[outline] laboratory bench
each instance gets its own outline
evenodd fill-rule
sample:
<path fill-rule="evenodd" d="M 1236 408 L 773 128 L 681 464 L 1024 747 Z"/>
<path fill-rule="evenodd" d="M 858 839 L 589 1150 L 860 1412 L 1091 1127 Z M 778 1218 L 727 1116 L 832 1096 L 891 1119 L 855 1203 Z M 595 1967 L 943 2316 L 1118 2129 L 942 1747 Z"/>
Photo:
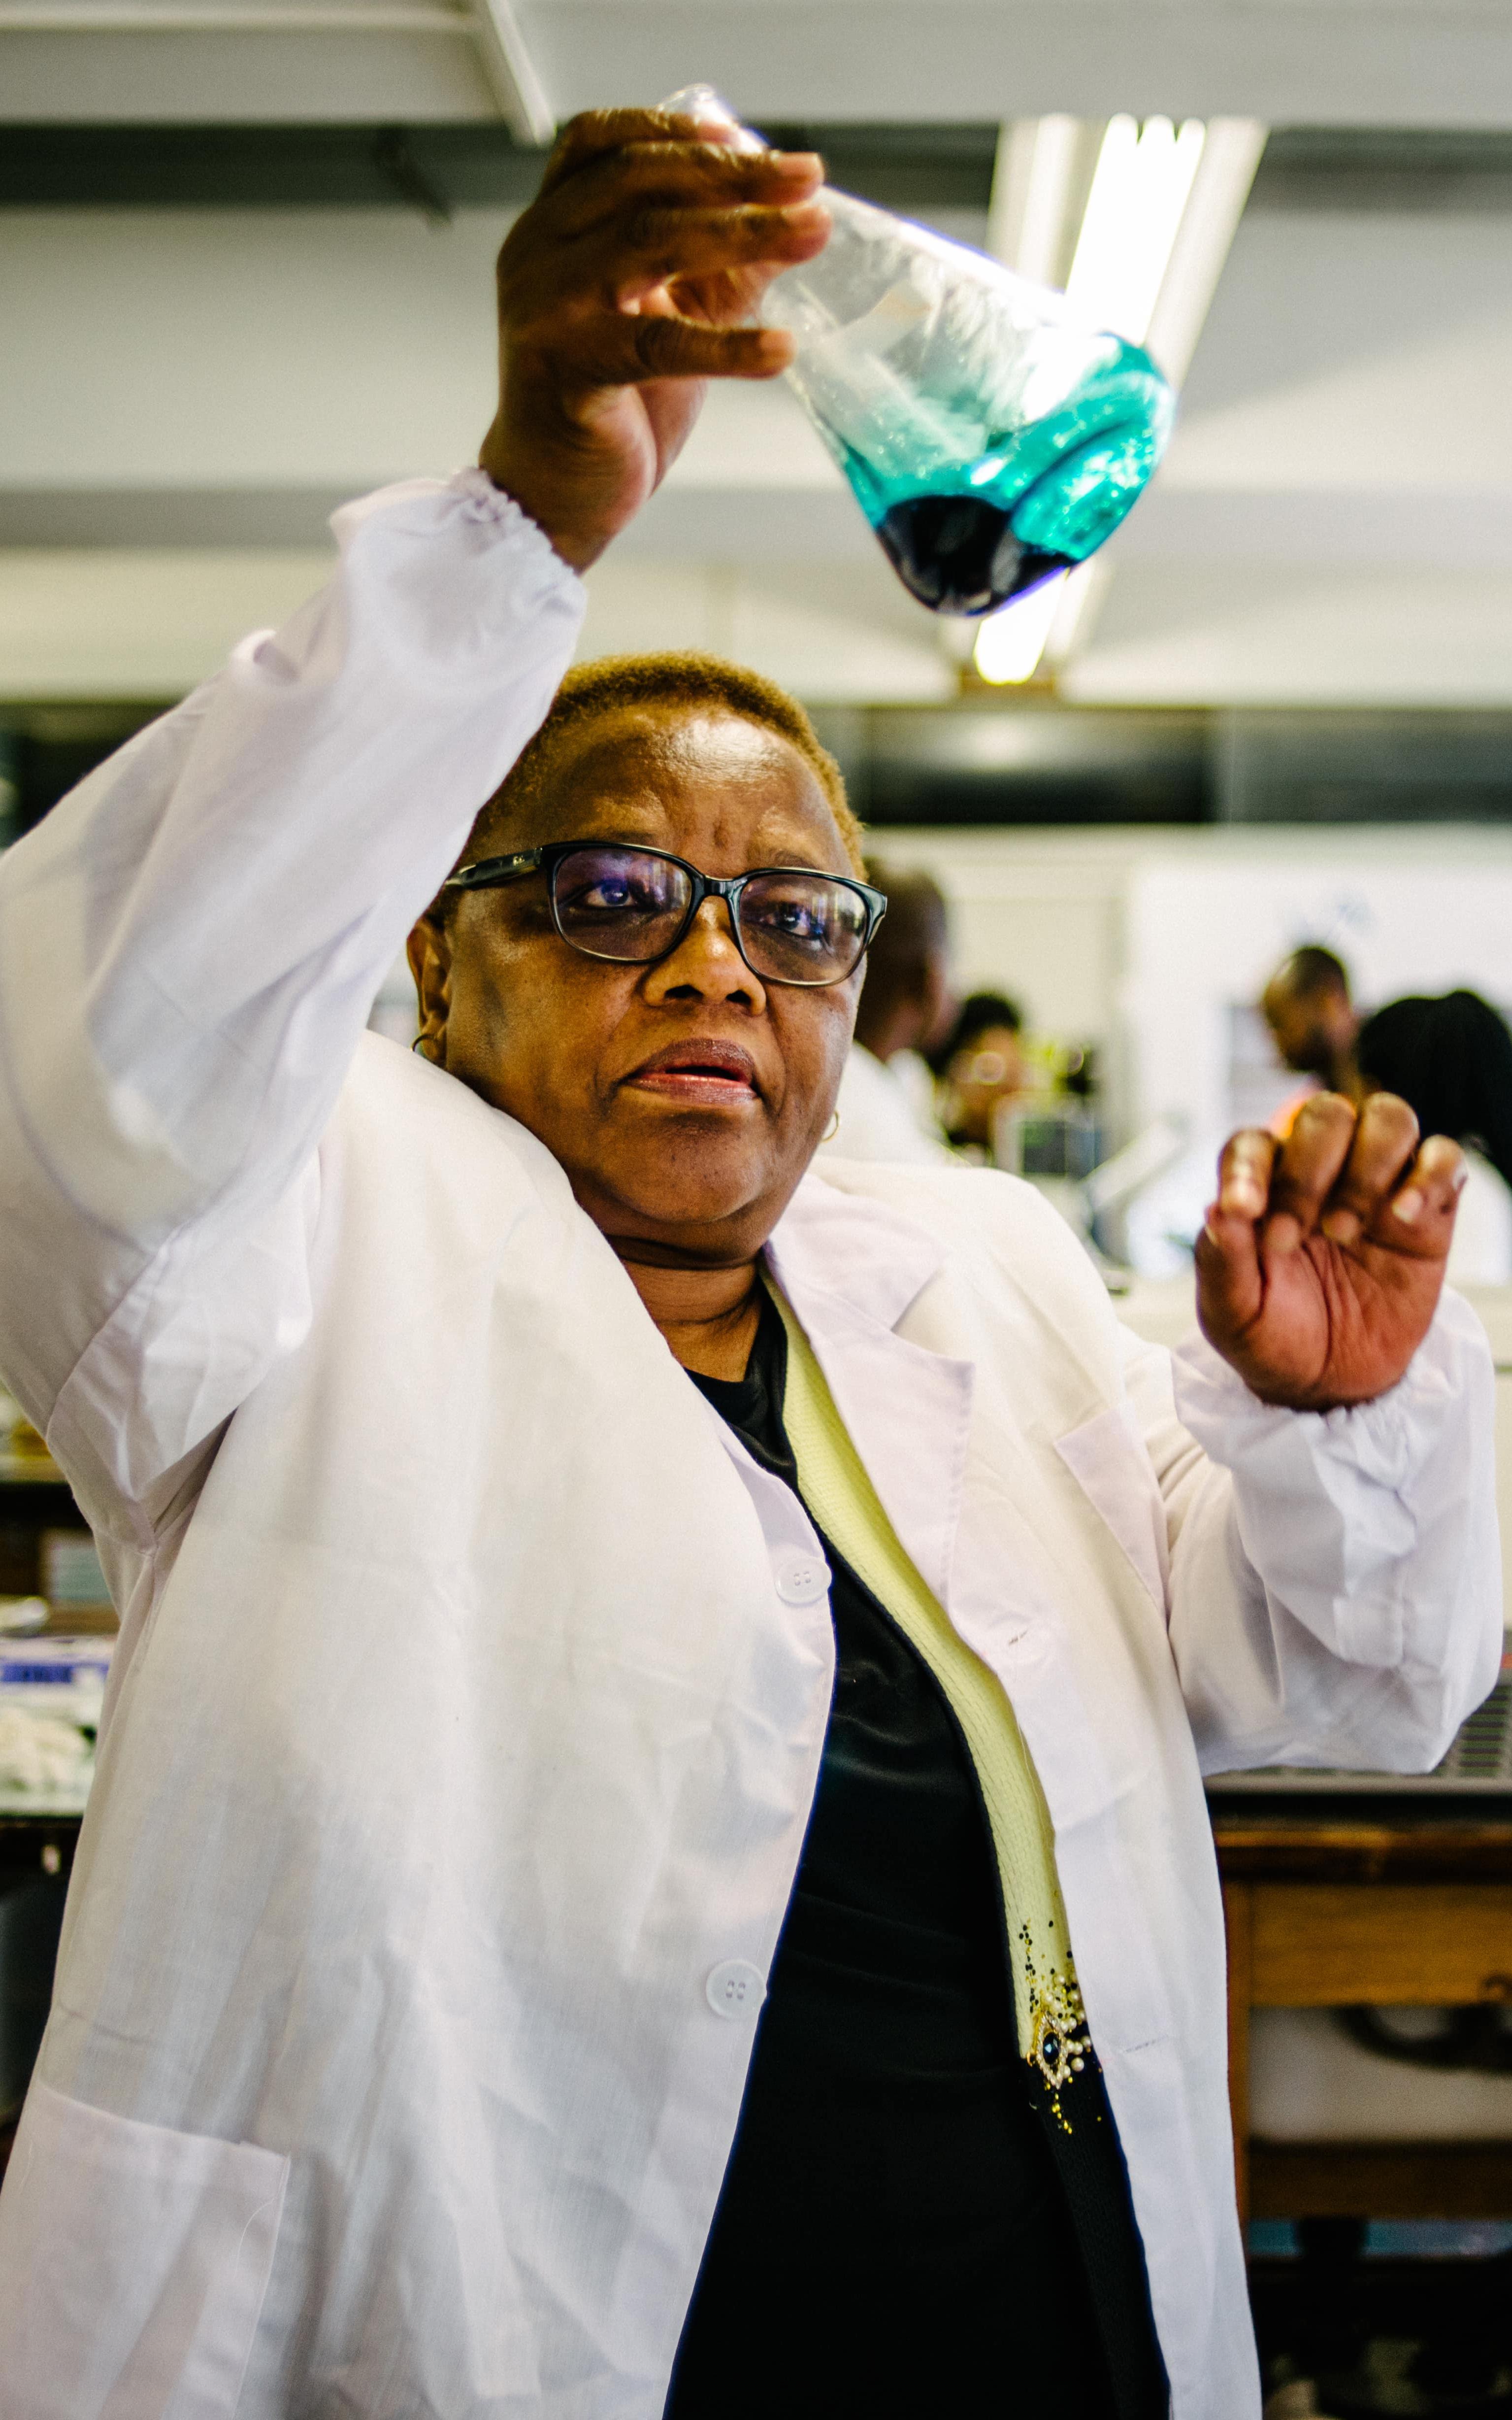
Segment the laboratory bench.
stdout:
<path fill-rule="evenodd" d="M 1512 2002 L 1512 1799 L 1330 1797 L 1214 1800 L 1211 1807 L 1227 1922 L 1229 2011 L 1229 2067 L 1240 2210 L 1252 2218 L 1512 2219 L 1512 2141 L 1263 2142 L 1250 2138 L 1248 2085 L 1250 2012 L 1258 2008 L 1448 2007 Z"/>

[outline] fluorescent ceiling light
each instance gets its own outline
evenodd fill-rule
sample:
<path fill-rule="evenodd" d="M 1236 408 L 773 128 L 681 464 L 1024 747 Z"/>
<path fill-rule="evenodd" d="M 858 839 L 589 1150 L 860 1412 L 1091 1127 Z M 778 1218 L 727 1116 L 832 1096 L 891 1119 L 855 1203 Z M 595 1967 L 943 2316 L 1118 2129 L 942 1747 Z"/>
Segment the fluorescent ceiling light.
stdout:
<path fill-rule="evenodd" d="M 989 212 L 988 249 L 1017 273 L 1055 287 L 1067 286 L 1081 313 L 1148 347 L 1167 377 L 1178 384 L 1186 373 L 1264 149 L 1267 129 L 1257 120 L 1215 117 L 1206 124 L 1189 120 L 1178 133 L 1168 119 L 1151 119 L 1141 132 L 1131 116 L 1104 123 L 1057 116 L 1014 121 L 1000 131 Z"/>
<path fill-rule="evenodd" d="M 1145 338 L 1147 349 L 1173 384 L 1180 385 L 1186 376 L 1265 148 L 1268 129 L 1257 120 L 1216 117 L 1209 121 L 1202 154 Z"/>
<path fill-rule="evenodd" d="M 1072 655 L 1083 621 L 1099 600 L 1108 577 L 1107 566 L 1096 558 L 1051 579 L 979 624 L 974 656 L 980 676 L 996 686 L 1028 680 L 1039 670 L 1055 673 Z"/>
<path fill-rule="evenodd" d="M 1265 146 L 1267 128 L 1251 119 L 1188 120 L 1178 130 L 1167 117 L 1137 121 L 1126 114 L 1104 122 L 1056 116 L 1014 121 L 1000 130 L 989 214 L 988 243 L 993 255 L 1019 273 L 1053 287 L 1063 284 L 1076 316 L 1145 346 L 1174 386 L 1187 373 Z M 1041 663 L 1057 669 L 1086 643 L 1110 576 L 1100 563 L 1075 570 L 1059 587 L 1061 602 L 1033 655 L 1031 597 L 1023 623 L 1009 622 L 1016 605 L 981 628 L 976 658 L 985 679 L 1027 679 Z"/>
<path fill-rule="evenodd" d="M 1111 118 L 1104 134 L 1065 292 L 1076 314 L 1139 345 L 1148 334 L 1203 151 L 1207 129 L 1200 120 L 1187 120 L 1178 132 L 1168 118 L 1150 117 L 1140 130 L 1132 116 Z"/>
<path fill-rule="evenodd" d="M 973 651 L 977 669 L 983 680 L 996 686 L 1029 680 L 1041 661 L 1060 605 L 1067 576 L 1063 573 L 1050 579 L 981 621 Z"/>

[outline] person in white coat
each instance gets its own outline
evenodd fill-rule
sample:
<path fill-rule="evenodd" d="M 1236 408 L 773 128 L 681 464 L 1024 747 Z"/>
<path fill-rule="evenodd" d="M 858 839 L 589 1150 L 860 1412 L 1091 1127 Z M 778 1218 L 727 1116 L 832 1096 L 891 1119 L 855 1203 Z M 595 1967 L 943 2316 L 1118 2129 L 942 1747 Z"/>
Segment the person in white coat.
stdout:
<path fill-rule="evenodd" d="M 852 1044 L 842 1074 L 834 1119 L 820 1142 L 820 1152 L 849 1159 L 949 1166 L 950 1157 L 933 1109 L 933 1084 L 924 1055 L 944 1038 L 956 1009 L 950 987 L 948 906 L 936 881 L 921 869 L 898 874 L 872 860 L 869 871 L 888 898 L 888 914 L 870 948 Z"/>
<path fill-rule="evenodd" d="M 1310 1102 L 1290 1139 L 1234 1138 L 1197 1258 L 1204 1334 L 1172 1360 L 1127 1337 L 1075 1242 L 1030 1190 L 993 1172 L 809 1165 L 832 1109 L 876 913 L 840 784 L 796 708 L 734 671 L 656 662 L 563 680 L 584 606 L 580 576 L 650 490 L 697 412 L 700 379 L 780 369 L 787 340 L 743 323 L 756 272 L 824 241 L 816 161 L 726 152 L 693 126 L 628 112 L 574 123 L 501 257 L 501 400 L 476 470 L 348 507 L 330 587 L 83 783 L 0 865 L 0 1365 L 94 1525 L 123 1621 L 44 2043 L 0 2200 L 0 2374 L 6 2420 L 584 2420 L 931 2408 L 1251 2420 L 1259 2409 L 1227 2133 L 1221 1908 L 1200 1773 L 1242 1763 L 1427 1767 L 1494 1678 L 1500 1634 L 1489 1355 L 1475 1320 L 1441 1288 L 1460 1160 L 1389 1097 Z M 424 1001 L 424 1063 L 363 1026 L 407 932 Z"/>

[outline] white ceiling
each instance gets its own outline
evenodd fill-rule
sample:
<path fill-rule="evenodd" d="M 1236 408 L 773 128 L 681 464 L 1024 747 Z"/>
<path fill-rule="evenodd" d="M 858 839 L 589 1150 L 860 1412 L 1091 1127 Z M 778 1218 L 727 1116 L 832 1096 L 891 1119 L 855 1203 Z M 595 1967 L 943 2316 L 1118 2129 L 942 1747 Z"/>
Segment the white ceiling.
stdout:
<path fill-rule="evenodd" d="M 344 493 L 470 458 L 489 411 L 491 262 L 508 213 L 466 209 L 440 230 L 402 210 L 17 209 L 0 244 L 0 695 L 167 694 L 211 666 L 231 632 L 271 616 L 320 569 L 323 515 Z M 1107 554 L 1113 575 L 1091 643 L 1066 678 L 1068 695 L 1099 702 L 1512 705 L 1512 179 L 1332 203 L 1262 182 L 1235 242 L 1191 373 L 1167 466 Z M 1237 112 L 1294 123 L 1499 127 L 1512 115 L 1512 8 L 1432 0 L 536 0 L 517 12 L 531 56 L 558 112 L 712 75 L 758 119 L 983 118 L 1051 109 Z M 961 643 L 903 596 L 785 389 L 719 391 L 666 489 L 592 581 L 589 647 L 700 643 L 742 654 L 817 700 L 922 700 L 953 694 Z M 464 117 L 496 109 L 465 29 L 366 31 L 400 0 L 327 0 L 347 31 L 9 31 L 93 0 L 0 0 L 0 114 L 11 119 Z M 980 222 L 954 212 L 950 231 L 980 240 Z"/>
<path fill-rule="evenodd" d="M 794 119 L 999 119 L 1058 111 L 1095 118 L 1115 112 L 1255 116 L 1273 123 L 1493 126 L 1503 122 L 1512 84 L 1512 16 L 1503 0 L 520 0 L 514 16 L 555 115 L 626 101 L 648 102 L 699 77 L 714 81 L 751 115 Z M 415 120 L 492 116 L 497 104 L 469 33 L 469 10 L 447 0 L 305 0 L 306 31 L 288 31 L 289 0 L 4 0 L 4 114 L 11 119 Z"/>

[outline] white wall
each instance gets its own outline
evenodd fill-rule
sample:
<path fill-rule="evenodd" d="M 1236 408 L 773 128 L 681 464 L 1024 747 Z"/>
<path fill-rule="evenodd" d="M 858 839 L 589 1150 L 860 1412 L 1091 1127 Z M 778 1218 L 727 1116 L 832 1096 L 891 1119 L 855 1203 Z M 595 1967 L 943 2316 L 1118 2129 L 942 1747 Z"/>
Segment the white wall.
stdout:
<path fill-rule="evenodd" d="M 1419 827 L 1350 829 L 1304 828 L 1064 832 L 878 830 L 872 837 L 879 855 L 933 870 L 952 903 L 958 973 L 963 987 L 1002 987 L 1019 996 L 1039 1031 L 1102 1045 L 1112 1082 L 1115 1123 L 1124 1132 L 1158 1114 L 1175 1114 L 1204 1140 L 1227 1127 L 1230 1005 L 1253 1002 L 1275 963 L 1302 939 L 1323 939 L 1354 967 L 1360 999 L 1367 1005 L 1410 990 L 1440 991 L 1463 982 L 1499 1001 L 1512 1001 L 1512 832 L 1489 827 Z"/>
<path fill-rule="evenodd" d="M 402 210 L 35 210 L 8 214 L 0 255 L 0 321 L 6 332 L 7 378 L 0 385 L 0 459 L 7 487 L 334 486 L 347 491 L 473 458 L 496 396 L 493 262 L 512 214 L 471 210 L 439 232 Z"/>
<path fill-rule="evenodd" d="M 0 695 L 9 700 L 88 698 L 170 700 L 209 675 L 248 630 L 278 625 L 327 578 L 332 556 L 313 549 L 175 550 L 171 549 L 76 550 L 0 548 Z"/>

